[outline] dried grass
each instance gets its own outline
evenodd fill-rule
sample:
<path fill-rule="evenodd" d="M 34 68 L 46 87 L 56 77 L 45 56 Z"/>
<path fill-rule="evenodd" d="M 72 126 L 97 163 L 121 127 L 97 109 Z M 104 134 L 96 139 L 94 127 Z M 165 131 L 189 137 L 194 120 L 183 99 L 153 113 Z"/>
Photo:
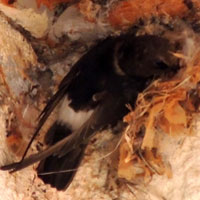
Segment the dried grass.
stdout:
<path fill-rule="evenodd" d="M 132 0 L 128 0 L 126 1 L 121 1 L 114 5 L 109 14 L 109 19 L 108 19 L 112 26 L 120 28 L 125 28 L 137 22 L 140 18 L 143 19 L 148 19 L 149 17 L 156 16 L 162 16 L 181 17 L 188 11 L 188 9 L 183 0 Z"/>
<path fill-rule="evenodd" d="M 136 104 L 136 109 L 131 111 L 124 119 L 129 125 L 124 133 L 122 142 L 120 148 L 120 159 L 118 169 L 118 174 L 119 176 L 128 180 L 134 180 L 138 178 L 143 178 L 145 182 L 154 174 L 165 175 L 170 178 L 172 176 L 172 172 L 169 163 L 163 159 L 159 152 L 159 135 L 161 132 L 169 135 L 172 137 L 178 137 L 184 134 L 189 136 L 189 135 L 194 134 L 194 129 L 192 120 L 198 112 L 199 102 L 199 87 L 198 87 L 200 79 L 200 56 L 199 39 L 191 33 L 187 34 L 183 33 L 185 40 L 184 47 L 182 51 L 173 54 L 180 58 L 183 65 L 182 69 L 172 78 L 169 80 L 164 81 L 158 80 L 153 82 L 143 93 L 139 94 Z M 135 170 L 136 166 L 139 170 Z M 193 54 L 190 50 L 193 49 Z"/>

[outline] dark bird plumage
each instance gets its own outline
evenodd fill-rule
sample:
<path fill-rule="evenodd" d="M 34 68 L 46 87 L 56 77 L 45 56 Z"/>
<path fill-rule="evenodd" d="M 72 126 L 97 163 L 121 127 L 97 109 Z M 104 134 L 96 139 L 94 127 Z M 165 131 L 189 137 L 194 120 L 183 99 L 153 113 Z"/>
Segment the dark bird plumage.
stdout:
<path fill-rule="evenodd" d="M 110 37 L 100 42 L 92 48 L 76 63 L 68 74 L 63 79 L 56 94 L 53 96 L 40 115 L 40 120 L 35 135 L 37 134 L 50 114 L 59 103 L 60 108 L 57 120 L 51 127 L 47 133 L 44 141 L 50 146 L 47 149 L 24 159 L 20 162 L 1 167 L 2 170 L 16 171 L 24 168 L 38 161 L 41 161 L 37 169 L 40 178 L 46 183 L 48 183 L 59 190 L 64 189 L 69 185 L 75 174 L 76 170 L 79 165 L 82 158 L 89 139 L 98 131 L 115 126 L 119 120 L 122 120 L 123 116 L 128 113 L 127 104 L 134 106 L 138 93 L 143 91 L 152 80 L 166 74 L 173 72 L 177 69 L 177 59 L 169 52 L 174 50 L 174 46 L 166 39 L 161 37 L 149 35 L 137 36 L 127 34 L 119 37 Z M 51 172 L 57 172 L 57 173 L 46 175 L 42 175 L 42 173 Z M 65 170 L 71 170 L 70 172 L 58 173 Z"/>

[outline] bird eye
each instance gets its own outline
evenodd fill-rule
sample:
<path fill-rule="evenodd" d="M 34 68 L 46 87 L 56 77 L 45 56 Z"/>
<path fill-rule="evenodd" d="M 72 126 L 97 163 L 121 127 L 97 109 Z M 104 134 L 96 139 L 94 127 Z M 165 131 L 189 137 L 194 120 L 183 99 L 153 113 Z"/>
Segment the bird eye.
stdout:
<path fill-rule="evenodd" d="M 157 68 L 161 70 L 165 70 L 169 68 L 167 64 L 162 61 L 157 61 L 156 64 L 156 68 Z"/>

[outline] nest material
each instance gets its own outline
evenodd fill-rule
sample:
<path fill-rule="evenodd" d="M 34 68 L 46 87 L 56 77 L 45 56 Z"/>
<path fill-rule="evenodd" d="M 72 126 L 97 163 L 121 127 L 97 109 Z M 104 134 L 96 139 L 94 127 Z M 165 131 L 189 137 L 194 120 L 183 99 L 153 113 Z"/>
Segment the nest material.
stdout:
<path fill-rule="evenodd" d="M 175 57 L 179 57 L 183 67 L 174 77 L 169 80 L 164 81 L 158 80 L 153 82 L 143 93 L 139 94 L 136 105 L 136 109 L 131 111 L 124 119 L 129 125 L 124 133 L 122 142 L 120 148 L 120 159 L 118 167 L 118 173 L 119 177 L 124 178 L 128 180 L 135 181 L 142 178 L 146 181 L 150 180 L 151 176 L 156 173 L 160 175 L 166 174 L 169 178 L 172 177 L 172 171 L 167 160 L 164 159 L 160 150 L 162 137 L 161 136 L 163 133 L 175 138 L 185 135 L 189 136 L 195 134 L 194 120 L 198 113 L 199 109 L 199 99 L 200 95 L 199 91 L 200 71 L 200 57 L 199 38 L 193 33 L 185 31 L 182 35 L 185 39 L 182 51 L 173 53 Z"/>

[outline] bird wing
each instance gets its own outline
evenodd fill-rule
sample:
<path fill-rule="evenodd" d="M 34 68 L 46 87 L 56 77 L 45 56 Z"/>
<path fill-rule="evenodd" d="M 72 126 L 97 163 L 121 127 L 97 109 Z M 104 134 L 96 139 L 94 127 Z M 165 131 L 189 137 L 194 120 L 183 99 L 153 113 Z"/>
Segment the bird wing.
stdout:
<path fill-rule="evenodd" d="M 41 152 L 34 154 L 27 158 L 26 158 L 22 161 L 14 163 L 9 165 L 3 166 L 0 169 L 3 170 L 8 170 L 12 172 L 14 172 L 22 169 L 34 163 L 44 159 L 51 155 L 62 157 L 82 144 L 86 144 L 90 138 L 92 136 L 98 131 L 103 129 L 107 127 L 107 125 L 114 125 L 119 120 L 119 114 L 121 119 L 126 111 L 127 113 L 127 107 L 126 109 L 125 104 L 123 96 L 119 97 L 108 94 L 104 100 L 100 105 L 96 107 L 93 113 L 89 119 L 76 131 L 71 134 L 67 137 L 58 142 L 52 146 Z"/>
<path fill-rule="evenodd" d="M 110 38 L 107 38 L 107 39 L 101 42 L 89 50 L 73 67 L 70 71 L 64 78 L 61 82 L 59 86 L 59 90 L 56 93 L 50 100 L 45 107 L 41 113 L 38 118 L 39 120 L 38 126 L 29 142 L 23 155 L 21 161 L 24 159 L 32 143 L 44 124 L 51 113 L 67 93 L 70 86 L 77 82 L 77 80 L 81 79 L 81 78 L 85 79 L 89 76 L 90 78 L 92 73 L 91 70 L 95 70 L 100 67 L 97 65 L 98 66 L 95 65 L 102 56 L 105 57 L 104 55 L 106 55 L 107 51 L 112 52 L 108 50 L 112 47 L 114 40 Z M 81 73 L 84 69 L 84 73 L 82 75 Z M 90 68 L 92 64 L 93 68 Z"/>
<path fill-rule="evenodd" d="M 31 139 L 28 144 L 24 153 L 21 159 L 21 161 L 24 160 L 25 157 L 32 143 L 41 129 L 44 124 L 48 118 L 51 113 L 63 98 L 65 95 L 69 86 L 78 75 L 79 74 L 79 70 L 78 66 L 80 65 L 76 65 L 75 68 L 70 71 L 69 74 L 67 74 L 59 86 L 59 89 L 51 98 L 38 117 L 39 120 L 38 125 Z"/>

